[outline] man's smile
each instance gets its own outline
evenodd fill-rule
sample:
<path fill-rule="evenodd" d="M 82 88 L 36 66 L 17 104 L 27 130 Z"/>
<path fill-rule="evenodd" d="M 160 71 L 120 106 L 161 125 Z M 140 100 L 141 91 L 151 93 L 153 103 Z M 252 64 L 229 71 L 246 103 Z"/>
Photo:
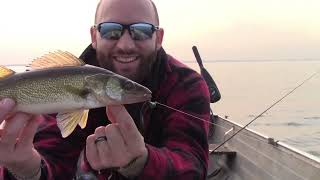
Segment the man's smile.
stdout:
<path fill-rule="evenodd" d="M 130 63 L 135 61 L 138 60 L 138 56 L 113 56 L 113 59 L 117 62 L 125 64 L 126 63 Z"/>

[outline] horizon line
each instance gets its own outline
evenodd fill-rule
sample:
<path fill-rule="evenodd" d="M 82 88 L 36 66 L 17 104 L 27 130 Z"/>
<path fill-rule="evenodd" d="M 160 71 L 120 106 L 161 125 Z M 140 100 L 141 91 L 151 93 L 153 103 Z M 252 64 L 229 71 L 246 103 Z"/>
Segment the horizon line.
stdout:
<path fill-rule="evenodd" d="M 229 63 L 234 62 L 240 62 L 238 63 L 243 62 L 300 62 L 304 61 L 306 62 L 310 61 L 315 62 L 320 62 L 320 59 L 270 59 L 254 60 L 240 60 L 242 59 L 238 60 L 234 59 L 235 60 L 229 59 L 225 60 L 203 60 L 203 62 L 214 63 L 221 63 L 219 62 L 223 63 L 228 62 L 226 63 L 231 62 Z M 185 62 L 196 62 L 196 60 L 188 60 L 186 61 L 182 61 Z"/>
<path fill-rule="evenodd" d="M 229 59 L 225 60 L 203 60 L 203 62 L 212 63 L 216 63 L 235 62 L 298 62 L 307 61 L 305 62 L 312 61 L 319 61 L 320 63 L 320 59 L 276 59 L 278 60 L 272 59 L 274 60 L 270 59 L 254 60 L 239 60 L 233 59 L 235 60 Z M 30 64 L 17 63 L 15 64 L 2 64 L 0 65 L 7 66 L 29 66 Z M 198 61 L 194 60 L 186 60 L 181 62 L 194 63 L 192 62 L 196 63 Z"/>

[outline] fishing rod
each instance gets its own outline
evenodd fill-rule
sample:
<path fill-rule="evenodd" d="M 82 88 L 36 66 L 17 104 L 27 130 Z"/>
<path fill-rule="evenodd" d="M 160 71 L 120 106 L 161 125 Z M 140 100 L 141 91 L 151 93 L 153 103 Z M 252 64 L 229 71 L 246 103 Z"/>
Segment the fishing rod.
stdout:
<path fill-rule="evenodd" d="M 267 112 L 269 110 L 280 102 L 295 91 L 304 84 L 315 76 L 320 72 L 318 71 L 317 71 L 311 75 L 307 78 L 301 83 L 294 88 L 283 96 L 278 100 L 272 104 L 263 111 L 257 116 L 244 126 L 227 139 L 215 148 L 212 152 L 216 151 L 219 148 L 223 145 L 230 140 L 239 133 L 251 124 L 257 119 Z"/>

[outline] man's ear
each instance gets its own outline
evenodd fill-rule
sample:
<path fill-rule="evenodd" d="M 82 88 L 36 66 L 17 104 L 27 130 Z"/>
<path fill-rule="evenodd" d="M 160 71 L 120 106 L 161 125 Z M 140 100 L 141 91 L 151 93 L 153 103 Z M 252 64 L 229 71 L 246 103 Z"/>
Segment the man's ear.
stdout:
<path fill-rule="evenodd" d="M 164 32 L 163 28 L 160 28 L 160 29 L 156 31 L 156 49 L 158 50 L 162 47 L 162 43 L 164 34 Z"/>
<path fill-rule="evenodd" d="M 91 43 L 93 48 L 96 49 L 97 45 L 97 36 L 96 38 L 97 34 L 97 31 L 95 27 L 93 25 L 90 29 L 91 39 Z"/>

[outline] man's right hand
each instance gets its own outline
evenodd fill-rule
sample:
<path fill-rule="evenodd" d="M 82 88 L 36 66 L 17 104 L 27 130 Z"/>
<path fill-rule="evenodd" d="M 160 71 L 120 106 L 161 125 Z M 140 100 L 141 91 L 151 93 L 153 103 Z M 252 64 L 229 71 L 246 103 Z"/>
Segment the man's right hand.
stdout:
<path fill-rule="evenodd" d="M 34 136 L 37 130 L 39 123 L 43 116 L 34 116 L 29 114 L 18 112 L 12 113 L 16 103 L 12 100 L 7 98 L 0 100 L 0 165 L 8 169 L 15 174 L 21 177 L 28 177 L 34 174 L 39 170 L 41 158 L 40 154 L 34 149 L 33 142 Z"/>

